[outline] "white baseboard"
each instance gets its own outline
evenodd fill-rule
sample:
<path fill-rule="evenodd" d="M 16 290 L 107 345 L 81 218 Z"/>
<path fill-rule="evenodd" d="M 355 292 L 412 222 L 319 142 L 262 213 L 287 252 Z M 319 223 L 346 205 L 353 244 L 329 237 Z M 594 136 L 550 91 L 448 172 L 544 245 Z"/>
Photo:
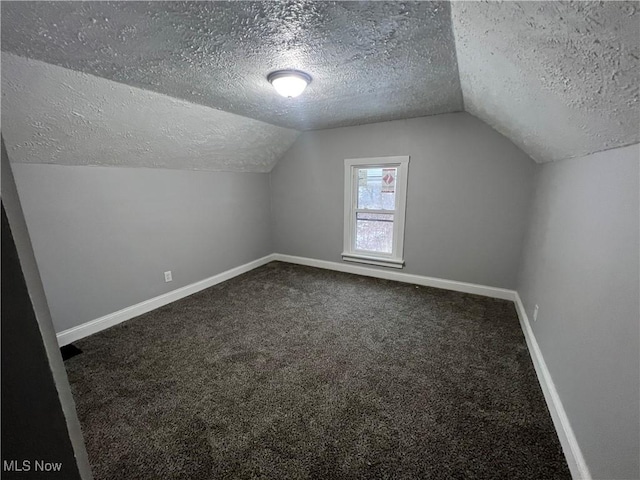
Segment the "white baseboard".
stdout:
<path fill-rule="evenodd" d="M 205 279 L 131 306 L 58 333 L 57 337 L 59 345 L 63 346 L 100 331 L 173 302 L 230 279 L 273 261 L 275 255 L 271 254 Z"/>
<path fill-rule="evenodd" d="M 274 254 L 272 260 L 280 261 L 384 279 L 468 293 L 514 301 L 520 322 L 536 372 L 542 390 L 569 467 L 574 480 L 592 480 L 591 476 L 570 424 L 567 416 L 530 325 L 520 297 L 517 291 L 463 282 L 454 281 L 399 272 L 375 269 L 364 266 L 327 261 L 281 254 Z"/>
<path fill-rule="evenodd" d="M 358 265 L 319 260 L 275 253 L 272 260 L 302 265 L 337 271 L 419 285 L 444 289 L 501 299 L 515 301 L 516 297 L 516 292 L 512 290 L 469 283 L 405 273 L 394 270 L 382 270 Z"/>
<path fill-rule="evenodd" d="M 399 272 L 375 269 L 361 266 L 274 253 L 195 283 L 180 288 L 118 311 L 61 332 L 57 334 L 58 344 L 62 346 L 103 330 L 235 277 L 273 261 L 279 261 L 366 276 L 461 292 L 514 301 L 519 319 L 540 384 L 573 478 L 577 480 L 592 480 L 591 476 L 570 424 L 567 416 L 532 330 L 521 299 L 516 291 L 506 289 Z"/>
<path fill-rule="evenodd" d="M 516 293 L 515 303 L 520 322 L 527 344 L 530 355 L 549 410 L 570 470 L 573 480 L 591 480 L 592 478 L 559 396 L 555 387 L 554 383 L 532 329 L 520 296 Z"/>
<path fill-rule="evenodd" d="M 511 290 L 410 274 L 394 271 L 380 270 L 352 264 L 346 264 L 280 254 L 271 254 L 264 257 L 192 284 L 180 288 L 85 323 L 58 333 L 57 338 L 60 346 L 66 345 L 80 339 L 148 312 L 242 274 L 275 260 L 297 264 L 385 279 L 475 294 L 514 301 L 516 292 Z"/>

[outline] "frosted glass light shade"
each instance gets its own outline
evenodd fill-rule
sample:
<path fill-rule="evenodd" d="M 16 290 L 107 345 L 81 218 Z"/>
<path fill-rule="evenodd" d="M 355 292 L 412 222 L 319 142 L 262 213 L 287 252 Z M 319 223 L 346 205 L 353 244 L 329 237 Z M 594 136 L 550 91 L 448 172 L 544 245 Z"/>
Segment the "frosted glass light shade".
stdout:
<path fill-rule="evenodd" d="M 307 73 L 293 70 L 285 70 L 281 71 L 272 72 L 267 78 L 279 94 L 284 97 L 293 98 L 298 97 L 305 89 L 312 79 Z"/>

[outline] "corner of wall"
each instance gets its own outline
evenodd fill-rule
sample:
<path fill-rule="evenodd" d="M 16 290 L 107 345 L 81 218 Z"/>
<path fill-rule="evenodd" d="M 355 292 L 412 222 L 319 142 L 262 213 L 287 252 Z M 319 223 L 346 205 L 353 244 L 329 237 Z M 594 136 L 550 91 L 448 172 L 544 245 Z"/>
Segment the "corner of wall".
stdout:
<path fill-rule="evenodd" d="M 526 251 L 530 234 L 534 206 L 537 193 L 537 184 L 540 172 L 543 166 L 532 159 L 531 160 L 535 165 L 535 170 L 531 186 L 527 210 L 525 214 L 525 228 L 520 241 L 518 260 L 516 269 L 515 288 L 516 292 L 519 292 L 521 285 L 524 268 Z"/>
<path fill-rule="evenodd" d="M 269 240 L 269 251 L 275 252 L 275 219 L 273 203 L 273 194 L 272 175 L 273 169 L 268 173 L 269 185 Z"/>
<path fill-rule="evenodd" d="M 275 252 L 279 249 L 276 248 L 276 237 L 275 233 L 276 229 L 276 218 L 273 198 L 274 196 L 273 175 L 277 173 L 283 159 L 288 156 L 289 153 L 305 133 L 306 132 L 298 132 L 296 139 L 291 144 L 287 150 L 283 153 L 273 165 L 271 169 L 268 173 L 269 183 L 269 205 L 270 219 L 269 223 L 270 227 L 269 231 L 270 239 L 270 252 Z"/>

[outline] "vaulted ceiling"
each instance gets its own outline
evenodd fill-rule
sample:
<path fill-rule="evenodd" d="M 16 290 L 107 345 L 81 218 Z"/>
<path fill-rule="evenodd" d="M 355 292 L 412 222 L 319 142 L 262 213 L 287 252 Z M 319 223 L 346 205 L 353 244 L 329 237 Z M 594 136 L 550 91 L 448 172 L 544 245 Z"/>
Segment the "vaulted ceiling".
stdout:
<path fill-rule="evenodd" d="M 268 172 L 301 130 L 328 128 L 466 110 L 501 131 L 537 161 L 556 160 L 639 142 L 640 28 L 638 2 L 326 2 L 317 1 L 233 2 L 2 2 L 2 130 L 13 162 L 122 165 Z M 266 80 L 266 73 L 281 68 L 298 68 L 314 78 L 304 95 L 295 99 L 280 98 Z"/>

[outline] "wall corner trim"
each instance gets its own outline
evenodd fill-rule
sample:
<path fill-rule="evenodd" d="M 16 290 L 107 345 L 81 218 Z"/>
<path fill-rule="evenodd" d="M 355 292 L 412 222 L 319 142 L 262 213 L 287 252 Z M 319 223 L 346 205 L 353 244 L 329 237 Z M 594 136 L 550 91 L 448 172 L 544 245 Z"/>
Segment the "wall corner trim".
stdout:
<path fill-rule="evenodd" d="M 56 334 L 59 345 L 63 346 L 138 316 L 156 309 L 242 274 L 266 264 L 274 260 L 274 255 L 271 254 L 186 286 L 177 289 L 128 307 L 60 332 Z"/>
<path fill-rule="evenodd" d="M 517 291 L 515 297 L 516 309 L 534 367 L 557 433 L 573 479 L 578 480 L 592 480 L 592 478 L 557 391 L 554 383 L 532 329 L 522 301 Z"/>
<path fill-rule="evenodd" d="M 354 274 L 424 286 L 438 288 L 472 294 L 507 300 L 515 301 L 516 292 L 512 290 L 444 279 L 400 272 L 395 269 L 391 270 L 381 270 L 351 263 L 342 263 L 274 253 L 273 260 Z"/>

